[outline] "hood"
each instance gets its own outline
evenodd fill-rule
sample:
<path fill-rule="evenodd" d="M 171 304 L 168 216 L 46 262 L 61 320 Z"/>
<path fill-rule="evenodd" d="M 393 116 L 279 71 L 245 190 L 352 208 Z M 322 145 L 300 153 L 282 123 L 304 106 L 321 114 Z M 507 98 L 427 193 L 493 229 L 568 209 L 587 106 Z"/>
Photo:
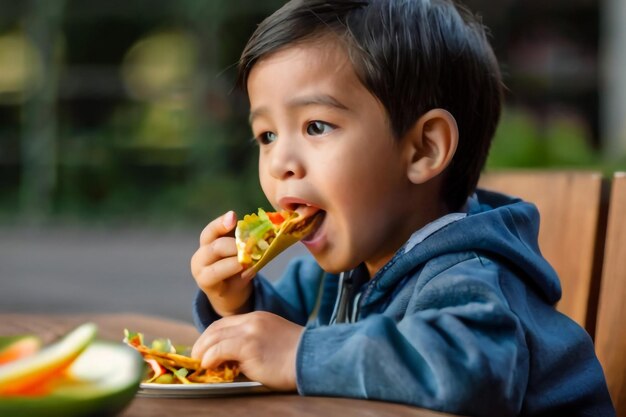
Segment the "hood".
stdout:
<path fill-rule="evenodd" d="M 498 193 L 481 190 L 477 190 L 476 196 L 469 200 L 467 216 L 444 227 L 431 235 L 404 255 L 402 248 L 391 261 L 377 273 L 373 281 L 377 281 L 376 287 L 381 290 L 393 286 L 408 273 L 433 258 L 451 253 L 473 251 L 493 255 L 521 272 L 534 288 L 552 305 L 561 298 L 561 289 L 558 277 L 553 268 L 543 257 L 538 246 L 539 212 L 533 204 Z"/>

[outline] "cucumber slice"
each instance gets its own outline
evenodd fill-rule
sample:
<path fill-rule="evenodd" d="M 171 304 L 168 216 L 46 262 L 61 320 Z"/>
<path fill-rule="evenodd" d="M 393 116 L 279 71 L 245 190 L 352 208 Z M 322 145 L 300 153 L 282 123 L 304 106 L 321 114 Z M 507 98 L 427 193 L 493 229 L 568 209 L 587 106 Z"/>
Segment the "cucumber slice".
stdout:
<path fill-rule="evenodd" d="M 50 394 L 43 396 L 0 397 L 0 416 L 41 417 L 80 417 L 111 416 L 122 410 L 134 397 L 144 372 L 144 365 L 141 356 L 131 348 L 121 344 L 97 341 L 92 343 L 66 370 L 70 378 L 63 378 Z"/>
<path fill-rule="evenodd" d="M 70 332 L 61 340 L 44 348 L 36 354 L 9 363 L 0 367 L 0 395 L 7 396 L 19 394 L 50 380 L 54 375 L 58 375 L 70 366 L 76 358 L 93 340 L 97 332 L 97 326 L 92 323 L 85 323 Z"/>

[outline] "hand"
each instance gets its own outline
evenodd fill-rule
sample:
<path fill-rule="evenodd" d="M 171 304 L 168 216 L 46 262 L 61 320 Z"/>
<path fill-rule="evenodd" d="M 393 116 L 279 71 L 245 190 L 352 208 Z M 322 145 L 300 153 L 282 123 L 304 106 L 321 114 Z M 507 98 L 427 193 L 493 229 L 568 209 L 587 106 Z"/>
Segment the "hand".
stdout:
<path fill-rule="evenodd" d="M 191 272 L 198 286 L 208 298 L 215 311 L 223 317 L 250 311 L 248 304 L 252 293 L 252 285 L 250 281 L 254 275 L 250 269 L 242 274 L 243 268 L 237 259 L 237 249 L 233 232 L 237 222 L 236 216 L 233 210 L 229 212 L 209 223 L 202 232 L 200 236 L 200 246 L 191 259 Z"/>
<path fill-rule="evenodd" d="M 203 368 L 214 368 L 226 361 L 238 361 L 241 370 L 248 378 L 260 382 L 274 390 L 291 391 L 296 390 L 296 357 L 299 340 L 304 328 L 272 313 L 259 311 L 246 314 L 226 317 L 212 323 L 197 340 L 192 349 L 192 357 L 201 360 Z"/>

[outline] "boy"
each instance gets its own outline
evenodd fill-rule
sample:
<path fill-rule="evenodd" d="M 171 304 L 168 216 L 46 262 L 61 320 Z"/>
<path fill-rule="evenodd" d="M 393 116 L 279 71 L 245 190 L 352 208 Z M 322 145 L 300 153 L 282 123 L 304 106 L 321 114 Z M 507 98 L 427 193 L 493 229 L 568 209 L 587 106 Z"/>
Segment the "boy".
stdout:
<path fill-rule="evenodd" d="M 202 333 L 191 353 L 207 368 L 228 360 L 238 361 L 243 374 L 276 390 L 295 390 L 304 395 L 328 395 L 396 401 L 461 414 L 483 416 L 614 415 L 603 376 L 589 337 L 579 326 L 553 309 L 561 294 L 558 279 L 537 248 L 538 214 L 533 205 L 497 194 L 479 191 L 472 197 L 500 114 L 501 84 L 497 63 L 480 24 L 465 10 L 446 0 L 295 0 L 261 23 L 245 48 L 240 63 L 240 84 L 250 96 L 250 124 L 260 148 L 259 172 L 262 188 L 274 208 L 299 211 L 304 217 L 323 212 L 322 224 L 302 241 L 314 257 L 293 262 L 276 286 L 243 270 L 237 261 L 233 231 L 237 218 L 232 211 L 211 222 L 200 235 L 200 247 L 191 260 L 192 273 L 200 289 L 195 304 L 195 320 Z"/>

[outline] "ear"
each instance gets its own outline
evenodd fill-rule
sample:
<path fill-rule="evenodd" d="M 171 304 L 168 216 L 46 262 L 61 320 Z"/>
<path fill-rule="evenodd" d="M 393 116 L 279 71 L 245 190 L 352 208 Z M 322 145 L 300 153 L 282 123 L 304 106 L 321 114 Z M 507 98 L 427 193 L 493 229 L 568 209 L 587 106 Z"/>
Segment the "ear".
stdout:
<path fill-rule="evenodd" d="M 410 181 L 415 184 L 421 184 L 426 182 L 438 175 L 449 165 L 455 153 L 458 143 L 458 129 L 456 121 L 450 113 L 443 109 L 438 108 L 429 111 L 420 117 L 406 134 L 402 140 L 407 161 L 407 175 Z"/>

